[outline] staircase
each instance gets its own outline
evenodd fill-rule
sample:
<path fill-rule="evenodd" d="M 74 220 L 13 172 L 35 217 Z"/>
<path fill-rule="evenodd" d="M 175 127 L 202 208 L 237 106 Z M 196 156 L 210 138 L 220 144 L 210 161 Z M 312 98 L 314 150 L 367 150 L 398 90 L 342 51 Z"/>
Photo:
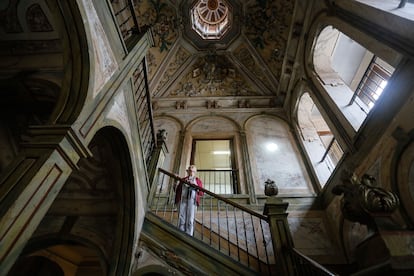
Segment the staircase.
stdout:
<path fill-rule="evenodd" d="M 174 226 L 170 224 L 151 212 L 147 212 L 141 234 L 141 241 L 163 260 L 171 266 L 186 275 L 256 275 L 257 272 L 245 266 L 241 265 L 233 259 L 223 254 L 219 251 L 209 246 L 195 238 L 184 233 Z"/>
<path fill-rule="evenodd" d="M 269 217 L 263 215 L 204 189 L 204 195 L 196 214 L 194 236 L 189 236 L 177 228 L 178 220 L 178 211 L 173 202 L 174 194 L 171 188 L 174 181 L 181 180 L 177 176 L 160 168 L 157 183 L 153 185 L 153 196 L 149 202 L 149 209 L 146 216 L 141 236 L 141 240 L 154 252 L 169 264 L 185 274 L 242 275 L 335 275 L 292 248 L 279 245 L 274 248 L 271 230 Z M 277 263 L 276 256 L 280 256 Z"/>

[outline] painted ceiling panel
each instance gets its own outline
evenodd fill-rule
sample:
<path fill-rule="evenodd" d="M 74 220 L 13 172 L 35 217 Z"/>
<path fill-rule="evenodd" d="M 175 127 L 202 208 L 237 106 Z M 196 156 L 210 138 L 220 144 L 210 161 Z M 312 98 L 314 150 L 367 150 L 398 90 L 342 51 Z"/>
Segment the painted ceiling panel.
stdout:
<path fill-rule="evenodd" d="M 140 27 L 151 26 L 154 37 L 155 45 L 150 50 L 147 56 L 150 86 L 154 98 L 162 97 L 231 96 L 245 96 L 276 95 L 282 70 L 295 1 L 285 0 L 271 1 L 265 0 L 249 1 L 225 0 L 234 14 L 231 20 L 231 24 L 237 27 L 237 31 L 228 31 L 236 34 L 236 38 L 226 39 L 226 35 L 221 39 L 213 39 L 201 44 L 194 43 L 196 33 L 183 25 L 190 22 L 190 9 L 196 5 L 198 1 L 139 0 L 137 13 Z"/>

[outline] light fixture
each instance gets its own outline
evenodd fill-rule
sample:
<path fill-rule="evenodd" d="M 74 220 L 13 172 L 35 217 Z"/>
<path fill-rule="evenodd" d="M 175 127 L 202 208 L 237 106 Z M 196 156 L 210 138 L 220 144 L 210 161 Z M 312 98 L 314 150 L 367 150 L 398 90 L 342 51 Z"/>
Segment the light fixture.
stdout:
<path fill-rule="evenodd" d="M 230 151 L 213 151 L 213 154 L 216 155 L 230 155 Z"/>

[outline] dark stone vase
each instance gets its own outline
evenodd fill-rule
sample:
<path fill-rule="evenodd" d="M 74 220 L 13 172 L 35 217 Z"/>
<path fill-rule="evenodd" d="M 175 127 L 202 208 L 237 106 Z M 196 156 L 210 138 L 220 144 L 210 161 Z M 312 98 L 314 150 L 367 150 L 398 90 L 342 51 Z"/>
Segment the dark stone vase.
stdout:
<path fill-rule="evenodd" d="M 265 181 L 265 191 L 264 191 L 266 196 L 276 196 L 278 193 L 278 188 L 275 182 L 269 179 Z"/>

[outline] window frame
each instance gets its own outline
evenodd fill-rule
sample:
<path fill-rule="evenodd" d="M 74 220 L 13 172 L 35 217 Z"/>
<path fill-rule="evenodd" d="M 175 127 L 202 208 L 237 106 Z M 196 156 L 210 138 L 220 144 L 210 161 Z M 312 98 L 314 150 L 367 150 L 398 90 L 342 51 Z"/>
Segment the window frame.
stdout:
<path fill-rule="evenodd" d="M 213 171 L 212 169 L 205 169 L 194 163 L 196 156 L 197 141 L 229 141 L 230 159 L 230 170 L 215 170 L 215 171 L 220 172 L 224 172 L 231 171 L 231 184 L 230 188 L 232 193 L 223 193 L 227 195 L 239 194 L 240 190 L 240 181 L 238 171 L 236 164 L 234 142 L 234 138 L 193 138 L 192 143 L 190 160 L 190 164 L 193 164 L 197 166 L 197 173 L 203 172 L 207 173 Z M 204 180 L 205 182 L 208 180 Z M 215 191 L 211 191 L 215 193 Z"/>

